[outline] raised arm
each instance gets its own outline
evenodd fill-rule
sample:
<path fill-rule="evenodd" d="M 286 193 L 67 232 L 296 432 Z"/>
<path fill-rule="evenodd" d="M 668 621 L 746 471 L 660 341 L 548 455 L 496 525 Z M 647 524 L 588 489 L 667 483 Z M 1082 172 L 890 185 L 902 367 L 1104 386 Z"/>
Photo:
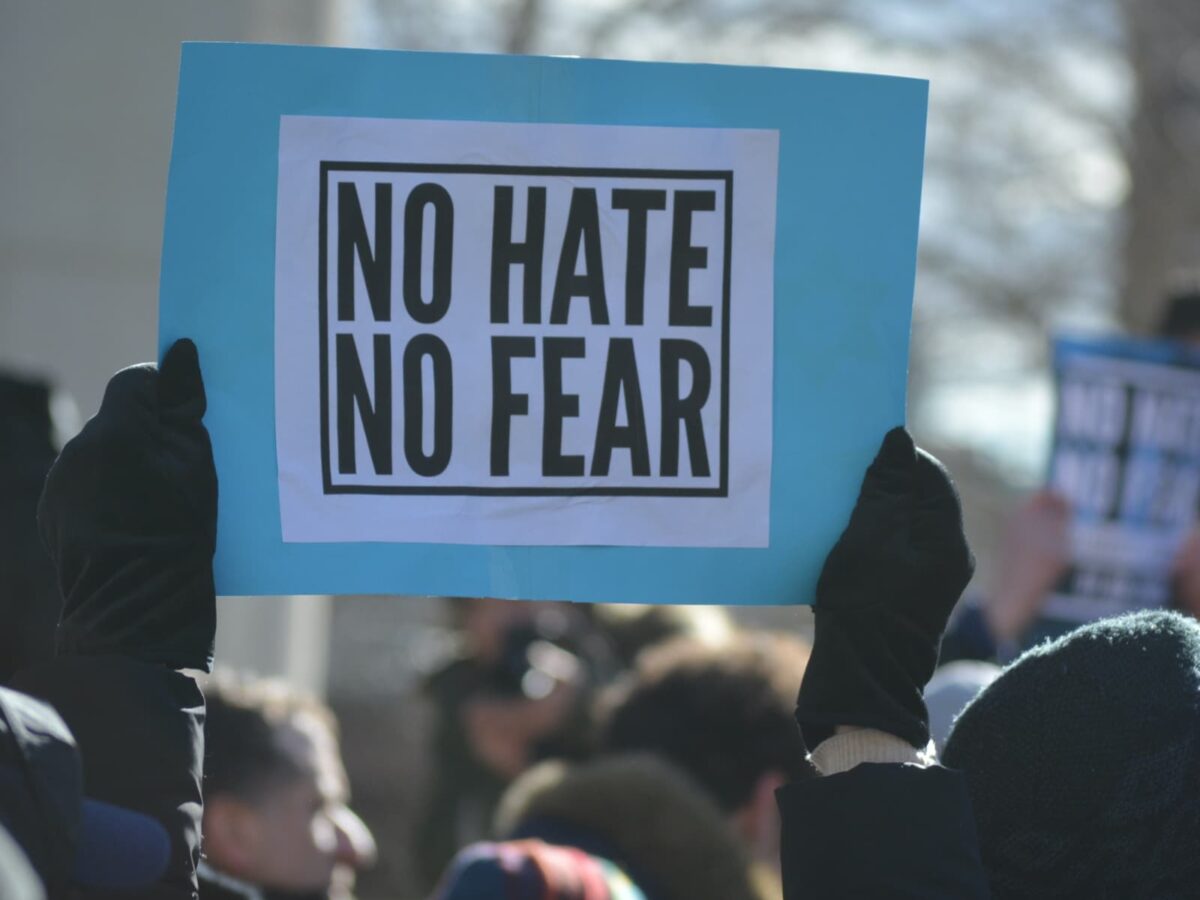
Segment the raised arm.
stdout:
<path fill-rule="evenodd" d="M 817 587 L 814 642 L 795 712 L 807 747 L 823 777 L 785 786 L 777 793 L 783 821 L 781 853 L 786 898 L 863 897 L 971 898 L 987 896 L 966 787 L 959 774 L 934 765 L 923 691 L 937 664 L 939 643 L 950 612 L 973 573 L 974 563 L 963 530 L 959 499 L 947 472 L 934 458 L 916 448 L 905 429 L 891 430 L 867 472 L 848 526 L 828 556 Z"/>
<path fill-rule="evenodd" d="M 216 626 L 212 568 L 215 539 L 217 486 L 209 439 L 201 420 L 207 406 L 196 349 L 190 341 L 179 341 L 166 353 L 161 369 L 146 364 L 122 370 L 110 380 L 99 412 L 63 450 L 50 472 L 39 507 L 39 526 L 56 568 L 64 600 L 55 659 L 19 674 L 13 685 L 52 704 L 70 727 L 81 752 L 85 789 L 89 796 L 152 815 L 166 827 L 172 842 L 171 863 L 161 885 L 145 896 L 180 899 L 195 897 L 200 825 L 204 702 L 195 680 L 178 670 L 210 667 Z"/>

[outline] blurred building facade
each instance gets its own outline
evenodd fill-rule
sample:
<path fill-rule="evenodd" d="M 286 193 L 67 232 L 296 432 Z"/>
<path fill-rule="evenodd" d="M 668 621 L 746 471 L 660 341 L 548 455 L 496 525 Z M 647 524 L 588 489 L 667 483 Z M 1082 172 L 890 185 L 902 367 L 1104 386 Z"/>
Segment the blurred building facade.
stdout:
<path fill-rule="evenodd" d="M 343 17 L 338 0 L 104 0 L 0 0 L 0 297 L 0 368 L 42 376 L 69 392 L 84 420 L 96 411 L 107 377 L 119 367 L 156 356 L 158 279 L 165 195 L 181 42 L 195 40 L 261 41 L 283 43 L 339 43 Z M 223 662 L 281 675 L 318 692 L 325 690 L 330 610 L 327 598 L 222 599 L 218 651 Z"/>

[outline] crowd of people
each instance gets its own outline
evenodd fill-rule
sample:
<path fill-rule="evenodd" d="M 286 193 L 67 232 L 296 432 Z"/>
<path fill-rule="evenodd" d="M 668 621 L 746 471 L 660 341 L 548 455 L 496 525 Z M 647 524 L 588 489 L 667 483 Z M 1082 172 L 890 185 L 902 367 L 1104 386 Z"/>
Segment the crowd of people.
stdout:
<path fill-rule="evenodd" d="M 1187 541 L 1177 562 L 1178 607 L 1098 620 L 1029 647 L 1040 603 L 1068 565 L 1068 508 L 1053 493 L 1039 492 L 1017 513 L 998 588 L 976 608 L 959 603 L 974 570 L 957 493 L 946 470 L 898 427 L 882 437 L 845 530 L 825 560 L 814 600 L 811 638 L 741 629 L 719 611 L 460 599 L 447 601 L 462 650 L 423 686 L 438 715 L 430 747 L 437 767 L 427 792 L 416 852 L 431 900 L 757 900 L 848 897 L 1183 898 L 1200 896 L 1200 625 L 1196 622 L 1200 541 Z M 111 379 L 99 412 L 56 456 L 49 435 L 45 390 L 12 381 L 1 386 L 0 471 L 3 483 L 0 660 L 0 897 L 351 898 L 357 872 L 388 851 L 354 812 L 336 719 L 326 705 L 281 683 L 214 667 L 215 597 L 212 573 L 218 496 L 198 353 L 186 339 L 172 346 L 161 364 L 126 368 Z"/>

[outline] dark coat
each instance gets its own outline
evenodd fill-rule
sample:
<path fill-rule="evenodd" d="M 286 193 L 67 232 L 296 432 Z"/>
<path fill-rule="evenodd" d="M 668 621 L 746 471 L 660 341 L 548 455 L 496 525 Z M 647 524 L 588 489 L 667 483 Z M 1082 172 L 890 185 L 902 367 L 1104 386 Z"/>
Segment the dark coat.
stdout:
<path fill-rule="evenodd" d="M 791 783 L 776 792 L 782 820 L 781 855 L 785 900 L 856 900 L 860 898 L 904 898 L 969 900 L 990 896 L 981 860 L 972 809 L 962 774 L 942 767 L 923 768 L 891 764 L 862 764 L 844 773 Z"/>
<path fill-rule="evenodd" d="M 200 844 L 201 800 L 201 767 L 203 756 L 203 697 L 194 679 L 178 672 L 119 656 L 62 656 L 17 674 L 13 687 L 51 704 L 70 728 L 80 751 L 86 796 L 144 813 L 164 824 L 172 843 L 167 872 L 156 886 L 134 894 L 123 892 L 122 897 L 140 900 L 194 900 Z"/>

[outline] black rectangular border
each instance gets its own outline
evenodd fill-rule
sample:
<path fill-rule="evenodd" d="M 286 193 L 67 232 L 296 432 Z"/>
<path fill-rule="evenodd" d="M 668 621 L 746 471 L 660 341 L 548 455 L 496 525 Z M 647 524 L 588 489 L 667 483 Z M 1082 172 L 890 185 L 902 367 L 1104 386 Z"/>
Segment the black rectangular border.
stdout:
<path fill-rule="evenodd" d="M 693 170 L 519 166 L 468 164 L 388 163 L 322 161 L 320 165 L 318 270 L 321 450 L 324 494 L 489 496 L 728 497 L 729 385 L 733 172 L 729 170 Z M 684 180 L 723 181 L 725 188 L 725 216 L 721 354 L 722 358 L 720 444 L 721 455 L 719 485 L 711 488 L 599 487 L 508 487 L 377 485 L 336 485 L 332 482 L 328 409 L 327 226 L 329 174 L 334 172 L 390 172 L 612 178 L 654 178 Z"/>

